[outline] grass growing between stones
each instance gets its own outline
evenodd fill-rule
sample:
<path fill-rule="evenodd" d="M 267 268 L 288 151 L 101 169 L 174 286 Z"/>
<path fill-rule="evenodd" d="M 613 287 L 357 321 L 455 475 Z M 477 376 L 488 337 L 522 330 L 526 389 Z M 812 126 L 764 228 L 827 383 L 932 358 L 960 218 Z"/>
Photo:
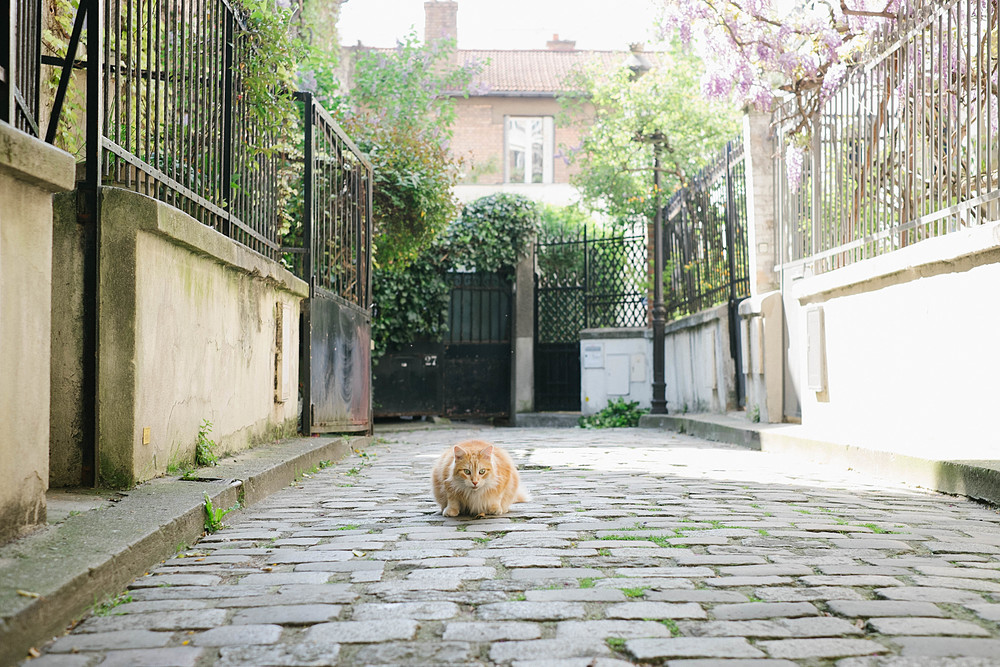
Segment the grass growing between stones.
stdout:
<path fill-rule="evenodd" d="M 679 629 L 676 623 L 673 619 L 660 619 L 659 622 L 669 629 L 672 637 L 677 637 L 681 634 Z"/>
<path fill-rule="evenodd" d="M 632 588 L 620 588 L 626 597 L 631 598 L 636 598 L 643 597 L 648 587 L 636 587 Z"/>
<path fill-rule="evenodd" d="M 579 580 L 579 588 L 583 589 L 586 588 L 594 588 L 596 579 L 594 578 L 583 578 Z"/>
<path fill-rule="evenodd" d="M 115 614 L 114 609 L 119 606 L 133 601 L 131 594 L 126 592 L 119 595 L 94 605 L 92 612 L 94 616 L 102 617 L 120 614 Z"/>
<path fill-rule="evenodd" d="M 898 534 L 898 531 L 887 530 L 880 527 L 876 524 L 872 523 L 860 523 L 856 526 L 869 528 L 873 533 L 878 534 Z"/>

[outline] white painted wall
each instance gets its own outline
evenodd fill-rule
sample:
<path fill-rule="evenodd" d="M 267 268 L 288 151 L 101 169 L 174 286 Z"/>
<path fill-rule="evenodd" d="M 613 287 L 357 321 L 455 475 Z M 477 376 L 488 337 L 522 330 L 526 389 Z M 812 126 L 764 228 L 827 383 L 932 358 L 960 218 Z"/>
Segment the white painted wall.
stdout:
<path fill-rule="evenodd" d="M 621 398 L 627 401 L 638 401 L 640 407 L 649 409 L 652 397 L 652 352 L 651 331 L 643 328 L 621 328 L 617 329 L 594 329 L 581 331 L 581 410 L 583 415 L 593 415 L 607 406 L 609 402 Z"/>
<path fill-rule="evenodd" d="M 665 329 L 666 395 L 668 413 L 703 412 L 721 413 L 737 408 L 735 378 L 736 368 L 730 352 L 728 320 L 728 305 L 708 309 L 668 324 Z"/>
<path fill-rule="evenodd" d="M 803 428 L 836 442 L 919 457 L 954 459 L 996 459 L 1000 453 L 1000 435 L 994 418 L 1000 402 L 1000 350 L 996 342 L 1000 327 L 1000 312 L 997 295 L 1000 284 L 1000 221 L 918 243 L 889 254 L 814 277 L 800 279 L 787 291 L 799 307 L 788 313 L 794 376 L 800 397 Z M 807 313 L 822 309 L 823 344 L 816 358 L 825 365 L 822 389 L 809 388 L 810 359 L 806 329 Z"/>

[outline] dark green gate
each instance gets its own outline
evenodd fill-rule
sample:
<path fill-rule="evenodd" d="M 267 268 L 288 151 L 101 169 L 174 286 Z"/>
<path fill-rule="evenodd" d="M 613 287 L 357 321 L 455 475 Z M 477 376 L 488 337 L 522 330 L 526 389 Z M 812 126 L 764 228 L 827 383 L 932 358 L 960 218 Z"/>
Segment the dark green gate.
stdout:
<path fill-rule="evenodd" d="M 506 276 L 493 273 L 452 273 L 447 276 L 452 288 L 447 316 L 448 329 L 442 340 L 412 343 L 401 350 L 388 352 L 379 359 L 374 371 L 375 416 L 380 417 L 399 416 L 442 415 L 454 418 L 509 418 L 511 405 L 512 313 L 512 288 Z"/>

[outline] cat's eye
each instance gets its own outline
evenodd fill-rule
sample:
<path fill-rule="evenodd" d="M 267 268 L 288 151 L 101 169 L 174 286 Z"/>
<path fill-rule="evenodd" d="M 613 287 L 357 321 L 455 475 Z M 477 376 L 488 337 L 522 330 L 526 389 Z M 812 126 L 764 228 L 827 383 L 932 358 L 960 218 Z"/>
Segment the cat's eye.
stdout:
<path fill-rule="evenodd" d="M 486 470 L 484 469 L 480 469 L 479 472 L 480 475 L 484 475 L 486 472 Z"/>
<path fill-rule="evenodd" d="M 463 472 L 464 473 L 470 475 L 472 474 L 472 471 L 468 469 L 464 469 Z"/>

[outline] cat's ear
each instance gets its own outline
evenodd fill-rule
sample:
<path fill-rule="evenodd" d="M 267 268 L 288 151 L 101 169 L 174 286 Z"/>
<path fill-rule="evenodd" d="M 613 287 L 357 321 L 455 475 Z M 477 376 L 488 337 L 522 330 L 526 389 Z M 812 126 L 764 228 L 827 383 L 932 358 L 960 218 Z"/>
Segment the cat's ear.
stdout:
<path fill-rule="evenodd" d="M 463 458 L 467 456 L 467 452 L 459 445 L 454 445 L 454 456 L 457 458 Z"/>
<path fill-rule="evenodd" d="M 494 450 L 494 445 L 489 445 L 481 450 L 480 455 L 486 457 L 492 457 Z"/>

